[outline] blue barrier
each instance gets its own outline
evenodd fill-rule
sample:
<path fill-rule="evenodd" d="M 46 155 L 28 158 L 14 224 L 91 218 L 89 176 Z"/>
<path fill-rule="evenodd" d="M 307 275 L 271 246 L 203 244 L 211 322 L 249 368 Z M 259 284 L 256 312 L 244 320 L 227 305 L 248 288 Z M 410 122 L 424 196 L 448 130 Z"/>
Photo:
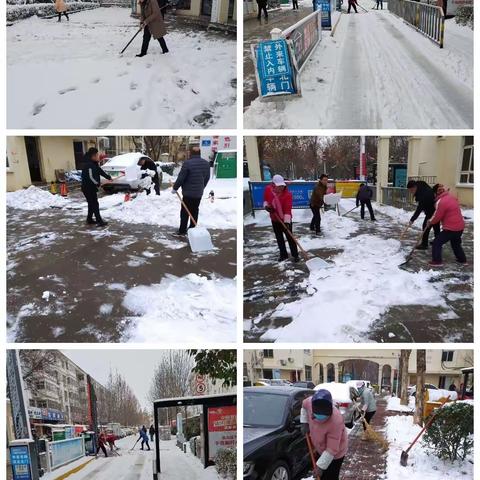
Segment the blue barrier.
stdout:
<path fill-rule="evenodd" d="M 50 465 L 52 470 L 60 467 L 86 455 L 85 454 L 84 437 L 78 437 L 69 439 L 51 442 L 49 444 Z"/>
<path fill-rule="evenodd" d="M 301 182 L 286 182 L 289 190 L 292 194 L 293 200 L 293 209 L 302 209 L 309 208 L 311 195 L 313 190 L 317 183 L 316 181 L 303 181 Z M 263 210 L 263 198 L 265 189 L 267 185 L 271 184 L 271 182 L 249 182 L 249 189 L 252 206 L 252 210 Z"/>

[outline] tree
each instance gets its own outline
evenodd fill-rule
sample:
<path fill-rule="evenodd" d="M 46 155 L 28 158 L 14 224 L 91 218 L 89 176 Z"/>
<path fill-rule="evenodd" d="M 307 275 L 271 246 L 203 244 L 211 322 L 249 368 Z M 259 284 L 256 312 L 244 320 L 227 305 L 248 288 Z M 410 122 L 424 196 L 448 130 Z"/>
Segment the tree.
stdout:
<path fill-rule="evenodd" d="M 204 375 L 208 375 L 215 385 L 216 380 L 221 380 L 223 386 L 235 386 L 237 383 L 237 370 L 236 365 L 237 361 L 236 350 L 188 350 L 189 354 L 193 356 L 195 360 L 195 366 L 193 369 L 194 372 Z"/>
<path fill-rule="evenodd" d="M 414 422 L 423 428 L 424 418 L 424 398 L 425 382 L 426 360 L 426 350 L 422 349 L 423 350 L 417 350 L 416 355 L 417 374 L 416 381 L 416 395 L 415 399 L 416 407 L 414 418 Z"/>
<path fill-rule="evenodd" d="M 169 137 L 165 136 L 148 136 L 138 137 L 132 136 L 132 141 L 134 144 L 137 151 L 140 151 L 147 155 L 154 161 L 161 161 L 161 155 L 165 149 L 165 147 L 169 145 Z"/>
<path fill-rule="evenodd" d="M 401 405 L 408 405 L 408 384 L 409 382 L 408 367 L 411 350 L 401 350 L 400 357 L 401 384 L 400 395 L 401 400 L 400 401 Z"/>
<path fill-rule="evenodd" d="M 22 370 L 22 377 L 26 387 L 33 394 L 38 393 L 37 382 L 46 377 L 55 377 L 55 366 L 57 359 L 57 352 L 53 350 L 29 350 L 21 349 L 19 353 Z"/>

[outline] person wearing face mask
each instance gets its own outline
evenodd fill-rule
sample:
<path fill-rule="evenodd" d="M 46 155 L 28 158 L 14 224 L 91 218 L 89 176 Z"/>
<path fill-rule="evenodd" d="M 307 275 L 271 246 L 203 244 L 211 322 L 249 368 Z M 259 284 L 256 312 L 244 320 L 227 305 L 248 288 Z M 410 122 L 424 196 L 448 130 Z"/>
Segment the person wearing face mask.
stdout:
<path fill-rule="evenodd" d="M 305 399 L 302 404 L 300 420 L 302 427 L 302 433 L 305 435 L 309 434 L 314 448 L 319 456 L 316 464 L 321 480 L 339 480 L 341 467 L 348 448 L 348 437 L 344 422 L 342 415 L 338 409 L 333 403 L 332 395 L 328 390 L 320 389 L 314 393 L 314 395 Z"/>

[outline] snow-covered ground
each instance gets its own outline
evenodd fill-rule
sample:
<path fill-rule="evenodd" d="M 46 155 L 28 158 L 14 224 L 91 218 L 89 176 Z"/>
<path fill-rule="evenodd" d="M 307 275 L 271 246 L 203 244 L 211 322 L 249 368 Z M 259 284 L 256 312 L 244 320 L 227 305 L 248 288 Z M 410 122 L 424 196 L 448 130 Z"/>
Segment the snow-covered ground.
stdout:
<path fill-rule="evenodd" d="M 421 429 L 419 426 L 414 424 L 412 416 L 391 416 L 386 419 L 386 436 L 390 446 L 387 457 L 387 469 L 385 478 L 389 480 L 403 480 L 407 478 L 410 480 L 438 480 L 442 479 L 463 480 L 469 480 L 474 479 L 473 464 L 468 461 L 451 463 L 443 461 L 432 455 L 428 455 L 422 445 L 421 441 L 415 445 L 409 453 L 408 465 L 405 467 L 400 466 L 400 457 L 402 450 L 405 450 L 414 439 Z"/>
<path fill-rule="evenodd" d="M 359 233 L 360 224 L 354 213 L 349 216 L 341 217 L 331 210 L 322 215 L 322 233 L 318 237 L 299 229 L 298 225 L 309 225 L 312 213 L 308 210 L 294 210 L 294 225 L 301 245 L 314 256 L 319 255 L 328 261 L 331 267 L 302 276 L 303 272 L 289 262 L 273 263 L 277 249 L 274 239 L 259 246 L 248 244 L 254 253 L 253 257 L 247 256 L 244 262 L 244 268 L 251 269 L 248 275 L 252 276 L 256 267 L 271 265 L 274 276 L 284 278 L 284 286 L 299 275 L 295 288 L 305 294 L 297 294 L 294 300 L 278 304 L 272 312 L 267 312 L 278 326 L 274 328 L 268 328 L 262 333 L 261 340 L 270 341 L 302 341 L 345 342 L 365 340 L 363 334 L 375 321 L 379 321 L 393 306 L 438 307 L 445 318 L 456 315 L 446 301 L 449 280 L 443 281 L 440 272 L 427 267 L 414 271 L 400 267 L 410 250 L 397 238 L 384 237 L 393 220 L 399 225 L 408 223 L 411 213 L 391 207 L 379 207 L 375 203 L 373 209 L 384 214 L 378 215 L 375 223 L 365 220 Z M 258 211 L 255 217 L 247 216 L 244 224 L 265 227 L 270 225 L 269 215 L 264 211 Z M 342 212 L 347 212 L 354 204 L 352 199 L 342 199 L 340 206 Z M 253 319 L 253 327 L 247 320 L 245 328 L 250 329 L 265 321 L 261 313 Z M 413 238 L 418 233 L 408 234 Z M 396 335 L 389 333 L 390 339 Z"/>
<path fill-rule="evenodd" d="M 135 58 L 141 47 L 142 37 L 141 32 L 123 55 L 118 54 L 138 29 L 138 21 L 130 17 L 130 8 L 100 8 L 71 15 L 69 22 L 33 17 L 18 22 L 7 28 L 7 86 L 8 128 L 41 128 L 96 128 L 234 128 L 236 124 L 236 42 L 228 37 L 175 25 L 175 17 L 168 17 L 166 42 L 171 52 L 163 56 L 157 41 L 151 40 L 148 56 Z"/>
<path fill-rule="evenodd" d="M 72 480 L 83 480 L 111 478 L 117 480 L 151 480 L 153 475 L 152 462 L 154 458 L 153 445 L 151 445 L 152 451 L 140 451 L 139 442 L 133 451 L 131 449 L 137 438 L 136 436 L 130 436 L 116 441 L 119 448 L 118 456 L 112 455 L 105 459 L 101 451 L 97 458 L 91 461 L 77 472 L 71 474 L 67 477 Z M 190 453 L 183 453 L 175 444 L 175 439 L 168 441 L 162 441 L 160 447 L 161 473 L 158 477 L 163 480 L 219 480 L 220 478 L 213 466 L 204 469 L 201 461 Z M 41 478 L 45 480 L 53 480 L 63 474 L 88 461 L 88 456 L 70 464 L 58 470 L 48 473 Z"/>
<path fill-rule="evenodd" d="M 401 405 L 399 397 L 394 397 L 392 396 L 388 398 L 386 410 L 391 411 L 409 413 L 413 412 L 415 409 L 415 397 L 411 396 L 408 397 L 409 402 L 408 405 Z"/>
<path fill-rule="evenodd" d="M 371 10 L 372 2 L 361 0 L 360 4 L 369 9 L 368 14 L 360 10 L 359 14 L 342 15 L 334 36 L 330 37 L 330 31 L 323 31 L 322 41 L 301 75 L 302 97 L 286 102 L 277 110 L 275 102 L 262 102 L 257 98 L 245 112 L 245 128 L 464 128 L 473 128 L 473 32 L 470 28 L 457 25 L 453 19 L 446 21 L 445 46 L 442 50 L 431 41 L 386 10 L 381 11 Z"/>

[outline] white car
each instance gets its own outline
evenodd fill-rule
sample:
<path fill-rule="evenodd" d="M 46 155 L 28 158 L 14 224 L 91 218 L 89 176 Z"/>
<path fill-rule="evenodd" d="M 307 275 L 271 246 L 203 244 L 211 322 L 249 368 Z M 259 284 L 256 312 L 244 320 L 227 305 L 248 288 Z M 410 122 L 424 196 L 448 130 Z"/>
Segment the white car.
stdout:
<path fill-rule="evenodd" d="M 416 385 L 412 385 L 408 387 L 407 391 L 409 396 L 415 396 L 416 394 Z M 439 390 L 437 389 L 439 388 L 432 384 L 426 383 L 425 386 L 426 389 L 433 390 Z"/>
<path fill-rule="evenodd" d="M 113 181 L 109 183 L 101 176 L 102 187 L 106 193 L 112 193 L 117 191 L 134 190 L 140 190 L 146 186 L 143 178 L 142 180 L 142 174 L 145 173 L 137 163 L 142 157 L 151 160 L 147 155 L 140 153 L 128 153 L 115 156 L 107 161 L 101 168 L 112 177 Z M 162 172 L 161 168 L 157 166 L 157 170 L 160 184 L 162 183 Z"/>
<path fill-rule="evenodd" d="M 363 383 L 367 389 L 372 390 L 373 390 L 372 385 L 371 387 L 371 382 L 367 380 L 349 380 L 351 381 L 347 381 L 346 384 L 354 387 L 354 388 L 358 390 Z"/>
<path fill-rule="evenodd" d="M 326 383 L 320 384 L 315 387 L 315 390 L 324 389 L 329 391 L 335 404 L 340 411 L 344 419 L 345 426 L 348 428 L 353 428 L 354 422 L 358 419 L 360 415 L 358 411 L 360 394 L 354 386 L 343 383 L 330 382 L 332 383 Z"/>

